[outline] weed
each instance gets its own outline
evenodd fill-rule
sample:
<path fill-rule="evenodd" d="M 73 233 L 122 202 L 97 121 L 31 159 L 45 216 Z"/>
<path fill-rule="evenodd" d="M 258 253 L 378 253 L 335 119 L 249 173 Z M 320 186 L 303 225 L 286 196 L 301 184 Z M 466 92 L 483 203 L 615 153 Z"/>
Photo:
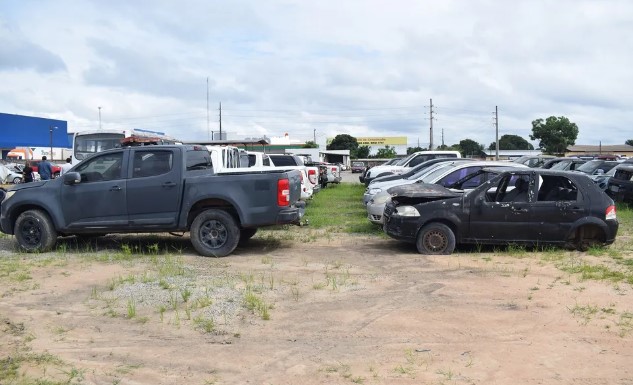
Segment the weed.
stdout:
<path fill-rule="evenodd" d="M 136 315 L 136 303 L 134 299 L 132 298 L 127 301 L 127 315 L 128 319 L 131 319 L 135 317 Z"/>
<path fill-rule="evenodd" d="M 215 322 L 213 319 L 209 318 L 205 318 L 201 316 L 197 316 L 193 321 L 197 328 L 202 330 L 206 333 L 211 333 L 215 331 Z"/>
<path fill-rule="evenodd" d="M 188 289 L 190 288 L 183 288 L 185 289 L 181 289 L 180 292 L 182 298 L 184 303 L 188 302 L 188 301 L 192 294 L 191 290 Z"/>

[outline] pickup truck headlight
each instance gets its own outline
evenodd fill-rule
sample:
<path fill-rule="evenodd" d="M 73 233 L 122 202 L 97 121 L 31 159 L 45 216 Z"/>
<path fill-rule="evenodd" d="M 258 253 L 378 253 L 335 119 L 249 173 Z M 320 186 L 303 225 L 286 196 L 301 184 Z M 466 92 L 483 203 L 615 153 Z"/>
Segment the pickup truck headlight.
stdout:
<path fill-rule="evenodd" d="M 375 195 L 383 191 L 381 190 L 383 189 L 377 188 L 370 188 L 369 190 L 369 194 L 371 195 Z"/>
<path fill-rule="evenodd" d="M 419 217 L 420 215 L 419 211 L 414 207 L 412 206 L 408 206 L 404 205 L 406 206 L 401 206 L 397 207 L 395 213 L 394 211 L 394 215 L 397 215 L 407 217 Z"/>

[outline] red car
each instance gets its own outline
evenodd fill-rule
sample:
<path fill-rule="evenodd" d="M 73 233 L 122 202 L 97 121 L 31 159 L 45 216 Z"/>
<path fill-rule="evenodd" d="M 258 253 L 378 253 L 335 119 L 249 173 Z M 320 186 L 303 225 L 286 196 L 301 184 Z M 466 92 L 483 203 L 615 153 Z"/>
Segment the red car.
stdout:
<path fill-rule="evenodd" d="M 61 166 L 56 165 L 51 163 L 52 167 L 53 174 L 52 177 L 55 178 L 59 177 L 61 170 Z M 33 163 L 31 166 L 34 172 L 39 172 L 38 169 L 38 163 Z"/>

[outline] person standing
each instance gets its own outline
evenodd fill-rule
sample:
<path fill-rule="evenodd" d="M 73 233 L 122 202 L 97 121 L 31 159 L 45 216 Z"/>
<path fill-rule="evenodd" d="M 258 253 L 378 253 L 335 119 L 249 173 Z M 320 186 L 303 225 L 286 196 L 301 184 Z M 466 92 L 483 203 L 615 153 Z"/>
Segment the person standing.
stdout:
<path fill-rule="evenodd" d="M 31 166 L 29 161 L 26 161 L 25 166 L 22 171 L 23 175 L 23 183 L 33 182 L 33 170 Z"/>
<path fill-rule="evenodd" d="M 41 180 L 49 180 L 51 179 L 53 174 L 52 170 L 52 166 L 50 162 L 48 161 L 46 156 L 42 156 L 42 160 L 38 165 L 38 173 L 40 174 Z"/>
<path fill-rule="evenodd" d="M 60 176 L 64 174 L 72 168 L 71 158 L 69 157 L 70 158 L 66 158 L 66 163 L 61 166 Z"/>

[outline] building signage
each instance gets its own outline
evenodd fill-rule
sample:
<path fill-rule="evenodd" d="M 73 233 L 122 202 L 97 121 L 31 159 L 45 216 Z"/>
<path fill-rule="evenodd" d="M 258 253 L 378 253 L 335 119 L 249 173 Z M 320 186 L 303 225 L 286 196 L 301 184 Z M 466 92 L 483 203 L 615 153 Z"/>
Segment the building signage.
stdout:
<path fill-rule="evenodd" d="M 358 141 L 359 146 L 375 146 L 398 145 L 406 145 L 408 144 L 406 135 L 403 137 L 356 137 L 357 143 Z M 330 144 L 334 138 L 327 138 L 327 144 Z"/>

